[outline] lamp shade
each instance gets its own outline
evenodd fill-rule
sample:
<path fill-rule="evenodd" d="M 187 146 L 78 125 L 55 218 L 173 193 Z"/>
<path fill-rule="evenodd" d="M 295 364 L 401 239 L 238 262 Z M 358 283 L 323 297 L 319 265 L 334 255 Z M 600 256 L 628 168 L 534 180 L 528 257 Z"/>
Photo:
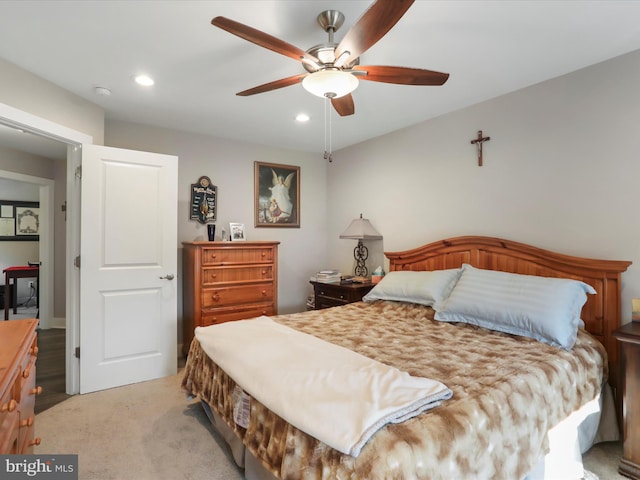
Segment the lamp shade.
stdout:
<path fill-rule="evenodd" d="M 303 87 L 308 91 L 313 94 L 320 97 L 338 98 L 350 93 L 356 89 L 359 83 L 358 79 L 353 74 L 337 70 L 329 70 L 321 70 L 310 74 L 305 77 L 302 82 Z"/>
<path fill-rule="evenodd" d="M 359 239 L 378 240 L 383 238 L 381 234 L 375 230 L 368 219 L 363 218 L 361 213 L 360 217 L 352 221 L 348 228 L 340 235 L 340 239 Z"/>

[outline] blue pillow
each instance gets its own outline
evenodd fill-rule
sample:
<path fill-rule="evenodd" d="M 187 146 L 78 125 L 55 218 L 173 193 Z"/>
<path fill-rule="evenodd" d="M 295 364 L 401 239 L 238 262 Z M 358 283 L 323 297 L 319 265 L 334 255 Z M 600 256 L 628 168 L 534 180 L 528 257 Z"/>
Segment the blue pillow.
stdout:
<path fill-rule="evenodd" d="M 434 316 L 436 320 L 450 322 L 461 322 L 516 335 L 530 337 L 542 342 L 569 350 L 573 348 L 581 322 L 580 315 L 588 295 L 597 293 L 590 285 L 576 280 L 533 276 L 478 269 L 464 263 L 460 278 L 448 298 Z"/>
<path fill-rule="evenodd" d="M 449 295 L 460 275 L 462 269 L 449 269 L 445 270 L 423 271 L 396 271 L 390 272 L 362 299 L 367 302 L 378 300 L 387 300 L 407 302 L 430 306 L 437 308 Z"/>

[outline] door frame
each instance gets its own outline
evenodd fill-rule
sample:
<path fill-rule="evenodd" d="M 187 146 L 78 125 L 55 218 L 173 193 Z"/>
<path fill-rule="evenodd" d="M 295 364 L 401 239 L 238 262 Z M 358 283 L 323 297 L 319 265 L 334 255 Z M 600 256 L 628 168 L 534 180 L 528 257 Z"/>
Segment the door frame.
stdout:
<path fill-rule="evenodd" d="M 79 394 L 79 359 L 75 357 L 75 350 L 79 345 L 80 337 L 79 332 L 80 326 L 79 309 L 80 275 L 79 269 L 74 267 L 74 260 L 80 253 L 80 184 L 76 180 L 76 173 L 81 165 L 81 149 L 83 144 L 93 144 L 93 136 L 69 128 L 46 119 L 23 111 L 0 102 L 0 123 L 19 128 L 41 136 L 67 144 L 67 196 L 66 249 L 66 359 L 66 394 Z"/>

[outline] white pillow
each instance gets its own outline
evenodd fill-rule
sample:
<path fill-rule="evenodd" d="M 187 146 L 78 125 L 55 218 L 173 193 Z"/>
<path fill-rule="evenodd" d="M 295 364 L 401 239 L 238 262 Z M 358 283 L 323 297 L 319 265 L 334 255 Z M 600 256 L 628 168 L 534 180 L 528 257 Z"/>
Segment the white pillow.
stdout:
<path fill-rule="evenodd" d="M 480 269 L 464 264 L 460 278 L 442 308 L 435 313 L 435 320 L 450 322 L 463 322 L 511 334 L 530 337 L 542 342 L 569 350 L 574 347 L 581 319 L 580 315 L 587 298 L 586 294 L 597 293 L 591 286 L 577 280 L 532 276 Z"/>
<path fill-rule="evenodd" d="M 363 301 L 387 300 L 409 302 L 429 306 L 436 308 L 448 297 L 460 275 L 461 269 L 454 269 L 427 271 L 397 271 L 389 272 L 368 294 L 363 297 Z"/>

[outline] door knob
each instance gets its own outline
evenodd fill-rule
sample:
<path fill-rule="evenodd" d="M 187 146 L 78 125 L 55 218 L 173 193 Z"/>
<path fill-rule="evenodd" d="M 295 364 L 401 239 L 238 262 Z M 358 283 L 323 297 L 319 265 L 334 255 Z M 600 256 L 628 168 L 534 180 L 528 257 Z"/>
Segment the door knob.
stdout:
<path fill-rule="evenodd" d="M 163 277 L 158 277 L 161 279 L 173 280 L 174 279 L 174 275 L 172 274 L 168 274 Z"/>

